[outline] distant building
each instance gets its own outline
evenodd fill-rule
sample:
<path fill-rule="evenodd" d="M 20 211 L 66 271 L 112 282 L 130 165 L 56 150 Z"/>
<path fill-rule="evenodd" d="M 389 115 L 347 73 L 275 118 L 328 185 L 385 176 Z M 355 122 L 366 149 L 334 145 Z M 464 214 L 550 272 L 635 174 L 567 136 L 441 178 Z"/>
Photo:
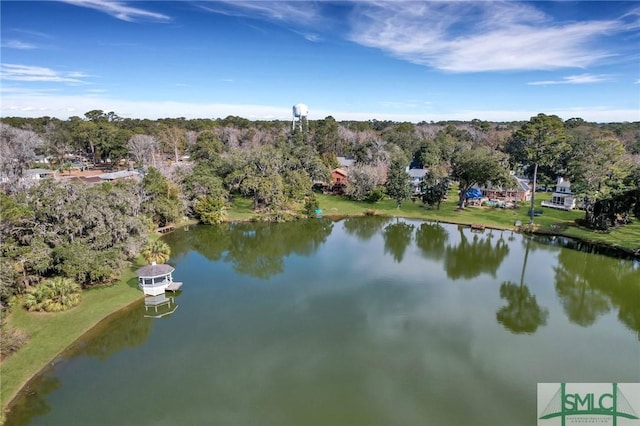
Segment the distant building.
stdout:
<path fill-rule="evenodd" d="M 99 177 L 102 181 L 111 181 L 125 179 L 139 179 L 141 175 L 136 171 L 132 171 L 124 170 L 126 171 L 121 171 L 109 173 L 100 174 Z"/>
<path fill-rule="evenodd" d="M 560 176 L 557 181 L 555 190 L 552 195 L 552 199 L 548 201 L 543 201 L 540 206 L 566 210 L 573 210 L 576 206 L 576 198 L 571 189 L 571 183 Z"/>
<path fill-rule="evenodd" d="M 483 197 L 489 200 L 494 200 L 508 202 L 522 202 L 531 200 L 531 188 L 526 179 L 515 176 L 517 175 L 511 174 L 509 183 L 502 185 L 494 185 L 490 183 L 485 186 L 479 188 Z"/>
<path fill-rule="evenodd" d="M 347 171 L 340 168 L 337 168 L 331 171 L 331 183 L 333 186 L 338 185 L 346 185 L 348 173 Z"/>
<path fill-rule="evenodd" d="M 413 168 L 411 169 L 407 168 L 406 171 L 409 175 L 414 194 L 421 194 L 421 185 L 426 175 L 428 170 L 423 168 Z"/>

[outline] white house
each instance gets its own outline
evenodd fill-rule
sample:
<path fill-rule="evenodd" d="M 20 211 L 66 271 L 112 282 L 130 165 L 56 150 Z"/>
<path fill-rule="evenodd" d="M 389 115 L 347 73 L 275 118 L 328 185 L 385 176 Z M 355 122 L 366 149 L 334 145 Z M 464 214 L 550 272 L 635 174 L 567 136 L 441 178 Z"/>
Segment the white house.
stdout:
<path fill-rule="evenodd" d="M 414 194 L 418 194 L 422 192 L 420 187 L 423 180 L 427 172 L 427 169 L 421 168 L 416 168 L 410 169 L 407 167 L 406 171 L 410 177 L 410 181 L 412 185 Z"/>
<path fill-rule="evenodd" d="M 540 206 L 566 210 L 573 210 L 576 206 L 576 201 L 575 194 L 572 193 L 570 182 L 559 176 L 555 190 L 552 195 L 552 199 L 549 201 L 543 201 Z"/>

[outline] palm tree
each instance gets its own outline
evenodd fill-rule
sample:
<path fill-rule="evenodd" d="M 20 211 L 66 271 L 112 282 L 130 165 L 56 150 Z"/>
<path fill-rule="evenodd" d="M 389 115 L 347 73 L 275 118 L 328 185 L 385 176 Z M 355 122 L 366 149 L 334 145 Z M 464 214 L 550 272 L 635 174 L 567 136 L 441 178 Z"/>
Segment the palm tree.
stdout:
<path fill-rule="evenodd" d="M 141 253 L 144 259 L 149 263 L 156 263 L 161 264 L 166 262 L 170 257 L 171 250 L 169 246 L 165 243 L 159 240 L 155 240 L 146 244 L 143 248 Z"/>
<path fill-rule="evenodd" d="M 79 304 L 81 299 L 81 286 L 69 278 L 60 277 L 56 277 L 36 287 L 25 294 L 24 305 L 29 311 L 37 311 L 58 312 L 66 310 Z"/>

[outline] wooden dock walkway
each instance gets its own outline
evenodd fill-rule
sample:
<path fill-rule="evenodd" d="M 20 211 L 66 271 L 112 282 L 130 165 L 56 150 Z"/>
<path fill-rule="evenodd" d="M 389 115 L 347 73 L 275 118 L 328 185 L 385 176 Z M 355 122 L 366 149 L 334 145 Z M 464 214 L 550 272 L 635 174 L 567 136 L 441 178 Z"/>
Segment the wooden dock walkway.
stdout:
<path fill-rule="evenodd" d="M 159 228 L 156 229 L 156 232 L 164 234 L 165 233 L 173 231 L 175 228 L 175 226 L 174 225 L 170 225 L 168 226 L 167 226 Z"/>
<path fill-rule="evenodd" d="M 181 282 L 172 282 L 166 287 L 166 291 L 176 292 L 177 291 L 180 289 L 183 283 Z"/>

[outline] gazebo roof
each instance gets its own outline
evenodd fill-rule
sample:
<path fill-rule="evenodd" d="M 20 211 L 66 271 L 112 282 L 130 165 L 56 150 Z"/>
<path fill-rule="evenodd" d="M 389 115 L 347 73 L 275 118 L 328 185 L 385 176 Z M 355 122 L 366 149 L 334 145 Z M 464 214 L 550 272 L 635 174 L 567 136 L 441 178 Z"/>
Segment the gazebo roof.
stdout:
<path fill-rule="evenodd" d="M 142 267 L 137 270 L 138 277 L 154 277 L 163 276 L 167 275 L 175 270 L 171 265 L 165 264 L 153 264 L 151 265 L 147 265 Z"/>

